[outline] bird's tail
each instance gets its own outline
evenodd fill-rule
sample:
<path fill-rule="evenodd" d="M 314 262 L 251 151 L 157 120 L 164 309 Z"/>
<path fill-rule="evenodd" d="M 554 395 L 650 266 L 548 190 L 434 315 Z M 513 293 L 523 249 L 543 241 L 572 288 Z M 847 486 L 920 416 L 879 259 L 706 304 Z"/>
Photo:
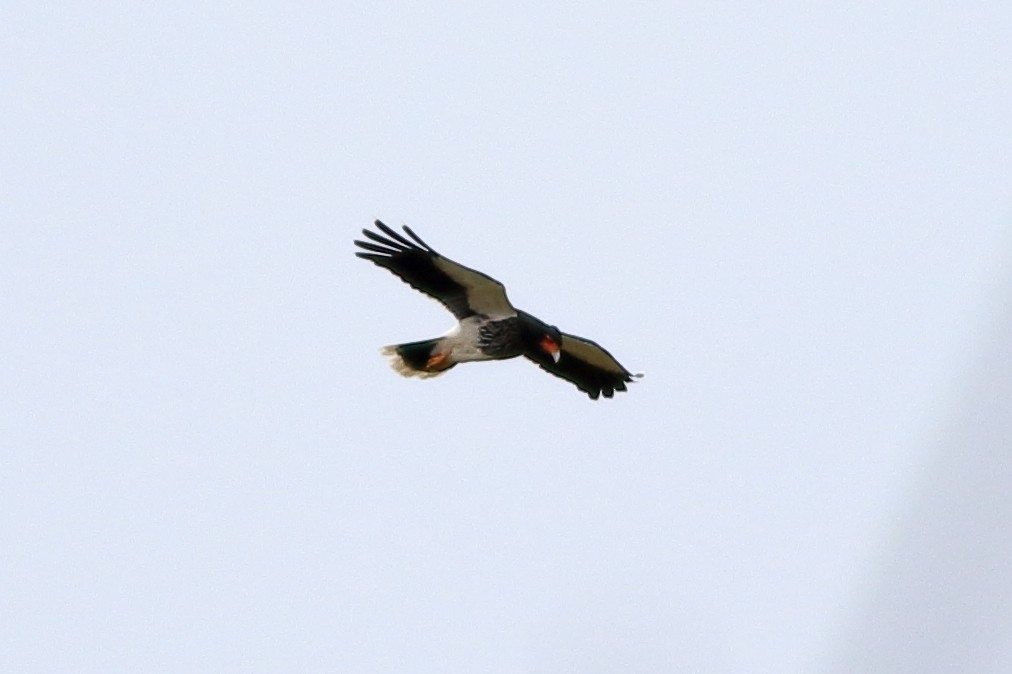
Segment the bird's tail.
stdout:
<path fill-rule="evenodd" d="M 426 378 L 436 376 L 453 367 L 456 363 L 451 361 L 449 352 L 440 352 L 439 348 L 442 338 L 432 339 L 389 346 L 382 348 L 382 354 L 390 358 L 392 367 L 402 376 Z"/>

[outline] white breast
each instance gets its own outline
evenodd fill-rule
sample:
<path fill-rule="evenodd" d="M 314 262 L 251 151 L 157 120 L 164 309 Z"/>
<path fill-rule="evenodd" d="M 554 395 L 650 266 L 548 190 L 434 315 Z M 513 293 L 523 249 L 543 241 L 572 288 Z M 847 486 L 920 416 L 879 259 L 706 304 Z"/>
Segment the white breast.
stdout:
<path fill-rule="evenodd" d="M 478 316 L 472 316 L 462 320 L 459 324 L 455 326 L 443 336 L 442 345 L 451 347 L 451 358 L 453 362 L 466 362 L 488 360 L 493 358 L 486 354 L 477 346 L 479 339 L 479 325 L 484 319 Z"/>

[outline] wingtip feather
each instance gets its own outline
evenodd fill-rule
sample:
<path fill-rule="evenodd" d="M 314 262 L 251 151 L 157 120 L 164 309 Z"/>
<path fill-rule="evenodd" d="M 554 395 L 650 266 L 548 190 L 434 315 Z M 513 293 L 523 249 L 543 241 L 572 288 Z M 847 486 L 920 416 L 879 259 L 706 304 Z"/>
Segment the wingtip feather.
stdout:
<path fill-rule="evenodd" d="M 407 225 L 403 225 L 403 228 L 412 239 L 425 250 L 431 253 L 436 254 L 434 250 L 426 243 Z"/>

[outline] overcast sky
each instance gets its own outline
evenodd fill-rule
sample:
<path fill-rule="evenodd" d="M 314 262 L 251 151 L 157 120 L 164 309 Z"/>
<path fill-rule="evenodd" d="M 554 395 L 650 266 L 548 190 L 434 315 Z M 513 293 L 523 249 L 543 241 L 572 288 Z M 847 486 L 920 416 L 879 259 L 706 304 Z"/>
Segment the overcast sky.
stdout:
<path fill-rule="evenodd" d="M 9 671 L 671 672 L 1006 672 L 1012 669 L 1012 501 L 1009 496 L 1012 392 L 1012 8 L 1005 2 L 709 3 L 120 3 L 12 3 L 0 7 L 0 311 L 0 670 Z M 453 324 L 444 308 L 353 255 L 352 240 L 376 218 L 411 226 L 441 253 L 504 281 L 514 304 L 565 330 L 597 340 L 644 379 L 612 400 L 595 401 L 523 360 L 463 366 L 428 382 L 399 378 L 379 355 L 381 345 L 438 336 Z"/>

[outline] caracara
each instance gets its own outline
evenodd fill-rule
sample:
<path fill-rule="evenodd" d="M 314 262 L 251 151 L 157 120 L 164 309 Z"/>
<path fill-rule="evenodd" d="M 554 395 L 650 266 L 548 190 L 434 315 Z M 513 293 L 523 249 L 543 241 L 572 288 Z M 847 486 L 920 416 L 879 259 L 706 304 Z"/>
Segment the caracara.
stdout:
<path fill-rule="evenodd" d="M 382 234 L 367 230 L 362 231 L 369 241 L 356 240 L 355 244 L 364 251 L 355 254 L 389 270 L 411 286 L 441 302 L 458 319 L 458 324 L 443 337 L 385 347 L 382 353 L 390 357 L 395 370 L 405 376 L 429 377 L 438 375 L 463 362 L 514 358 L 523 355 L 550 373 L 571 382 L 595 400 L 602 394 L 608 399 L 617 391 L 625 391 L 627 383 L 643 375 L 630 373 L 607 351 L 593 341 L 562 332 L 531 315 L 512 306 L 501 283 L 482 273 L 459 264 L 437 253 L 406 225 L 403 230 L 411 240 L 377 220 L 374 225 Z"/>

